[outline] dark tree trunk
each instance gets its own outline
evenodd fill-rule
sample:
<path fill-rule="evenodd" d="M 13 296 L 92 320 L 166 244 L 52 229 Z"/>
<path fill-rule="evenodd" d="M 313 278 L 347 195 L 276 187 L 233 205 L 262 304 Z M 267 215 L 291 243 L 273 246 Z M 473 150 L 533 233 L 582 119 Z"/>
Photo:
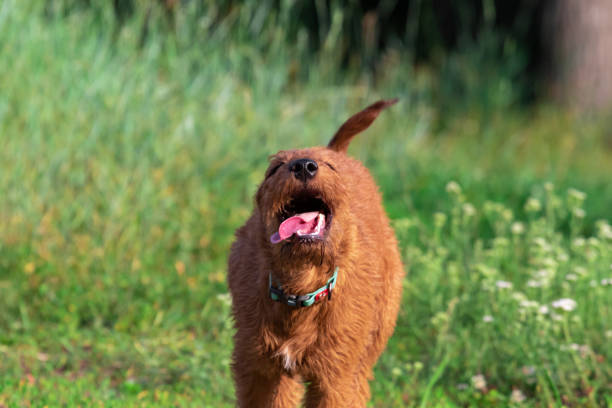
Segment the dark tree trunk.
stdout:
<path fill-rule="evenodd" d="M 547 42 L 551 45 L 553 82 L 552 93 L 557 99 L 581 110 L 600 110 L 612 107 L 612 0 L 557 0 L 552 7 L 547 32 Z"/>

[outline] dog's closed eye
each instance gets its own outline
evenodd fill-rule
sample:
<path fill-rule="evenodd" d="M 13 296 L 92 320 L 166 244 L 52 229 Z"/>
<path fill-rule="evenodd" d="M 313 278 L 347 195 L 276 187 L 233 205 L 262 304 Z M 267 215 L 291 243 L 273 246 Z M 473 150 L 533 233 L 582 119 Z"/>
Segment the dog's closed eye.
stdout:
<path fill-rule="evenodd" d="M 280 163 L 279 163 L 268 170 L 265 176 L 266 179 L 272 176 L 284 163 L 282 162 Z"/>
<path fill-rule="evenodd" d="M 329 163 L 328 162 L 324 162 L 324 164 L 328 166 L 329 168 L 335 172 L 337 172 L 336 168 Z"/>

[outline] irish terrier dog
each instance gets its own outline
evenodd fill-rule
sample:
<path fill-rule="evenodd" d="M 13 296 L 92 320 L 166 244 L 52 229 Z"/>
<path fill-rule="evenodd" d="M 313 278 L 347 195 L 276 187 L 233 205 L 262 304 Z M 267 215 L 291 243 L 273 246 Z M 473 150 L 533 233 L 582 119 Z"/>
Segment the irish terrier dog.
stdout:
<path fill-rule="evenodd" d="M 256 194 L 254 212 L 243 227 L 237 230 L 229 259 L 229 280 L 236 329 L 232 368 L 239 407 L 295 407 L 303 400 L 305 407 L 364 407 L 370 396 L 368 381 L 372 376 L 372 369 L 394 329 L 401 296 L 403 269 L 395 236 L 383 209 L 378 189 L 368 170 L 359 162 L 346 154 L 351 138 L 370 125 L 382 110 L 397 101 L 391 100 L 377 102 L 348 119 L 339 129 L 327 146 L 280 152 L 274 155 Z"/>

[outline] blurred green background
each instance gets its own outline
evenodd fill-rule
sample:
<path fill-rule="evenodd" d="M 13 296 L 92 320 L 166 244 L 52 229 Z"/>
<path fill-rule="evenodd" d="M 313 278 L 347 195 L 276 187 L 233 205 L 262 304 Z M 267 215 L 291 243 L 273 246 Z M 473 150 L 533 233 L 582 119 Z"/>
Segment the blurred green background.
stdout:
<path fill-rule="evenodd" d="M 183 1 L 3 0 L 0 4 L 0 407 L 124 406 L 234 406 L 229 365 L 233 333 L 226 282 L 226 260 L 233 233 L 250 215 L 253 195 L 267 165 L 267 157 L 278 150 L 325 144 L 345 118 L 379 98 L 399 97 L 400 103 L 382 114 L 372 128 L 355 139 L 348 152 L 369 166 L 383 193 L 386 208 L 398 235 L 407 275 L 397 329 L 374 372 L 371 407 L 554 406 L 612 406 L 612 141 L 609 90 L 610 73 L 571 47 L 584 34 L 595 35 L 599 42 L 582 42 L 580 48 L 606 43 L 610 31 L 576 17 L 576 28 L 557 24 L 571 9 L 565 2 L 425 1 Z M 586 58 L 578 79 L 571 67 Z M 611 6 L 594 0 L 602 17 Z"/>

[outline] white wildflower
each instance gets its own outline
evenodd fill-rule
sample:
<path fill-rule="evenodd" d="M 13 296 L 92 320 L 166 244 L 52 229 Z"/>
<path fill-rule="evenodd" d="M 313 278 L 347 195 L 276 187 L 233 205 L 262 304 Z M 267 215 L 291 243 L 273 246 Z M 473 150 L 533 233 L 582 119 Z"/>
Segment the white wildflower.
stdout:
<path fill-rule="evenodd" d="M 534 244 L 535 244 L 545 249 L 549 247 L 548 243 L 545 238 L 539 237 L 537 237 L 533 239 Z"/>
<path fill-rule="evenodd" d="M 529 365 L 527 366 L 523 366 L 521 369 L 522 373 L 526 376 L 530 376 L 534 375 L 536 371 L 534 366 Z"/>
<path fill-rule="evenodd" d="M 536 270 L 535 276 L 540 279 L 549 279 L 553 274 L 551 270 L 547 269 L 541 269 L 537 271 Z"/>
<path fill-rule="evenodd" d="M 542 260 L 542 264 L 547 267 L 551 268 L 555 268 L 558 264 L 556 260 L 554 258 L 550 257 L 547 257 Z"/>
<path fill-rule="evenodd" d="M 580 276 L 583 276 L 587 275 L 587 272 L 586 268 L 579 266 L 578 266 L 574 268 L 574 273 Z"/>
<path fill-rule="evenodd" d="M 573 240 L 572 245 L 575 247 L 581 247 L 585 245 L 585 239 L 580 237 Z"/>
<path fill-rule="evenodd" d="M 463 212 L 465 216 L 469 218 L 470 217 L 474 216 L 476 213 L 476 211 L 473 205 L 469 203 L 465 203 L 462 207 Z"/>
<path fill-rule="evenodd" d="M 224 304 L 228 306 L 232 305 L 231 304 L 231 294 L 229 293 L 222 293 L 217 295 L 217 299 L 221 301 Z"/>
<path fill-rule="evenodd" d="M 572 311 L 576 308 L 577 304 L 573 299 L 567 298 L 562 298 L 552 302 L 552 306 L 555 308 L 564 310 L 565 311 Z"/>
<path fill-rule="evenodd" d="M 578 279 L 577 275 L 570 273 L 565 276 L 565 279 L 569 281 L 576 281 Z"/>
<path fill-rule="evenodd" d="M 607 330 L 605 333 L 605 337 L 608 338 L 612 339 L 612 330 Z"/>
<path fill-rule="evenodd" d="M 455 194 L 460 194 L 462 190 L 461 189 L 460 185 L 456 182 L 454 181 L 450 181 L 446 186 L 446 190 L 448 193 Z"/>
<path fill-rule="evenodd" d="M 583 202 L 586 198 L 586 193 L 580 191 L 573 188 L 569 188 L 568 191 L 568 196 L 578 202 Z"/>
<path fill-rule="evenodd" d="M 476 389 L 481 391 L 486 390 L 487 385 L 485 377 L 481 374 L 474 375 L 471 379 L 472 386 Z"/>
<path fill-rule="evenodd" d="M 514 222 L 511 227 L 511 230 L 512 234 L 517 235 L 523 234 L 525 230 L 525 227 L 523 223 L 521 222 Z"/>
<path fill-rule="evenodd" d="M 579 352 L 582 357 L 584 358 L 589 354 L 591 353 L 591 348 L 587 345 L 586 344 L 582 345 L 574 343 L 570 343 L 572 344 L 565 345 L 561 345 L 560 349 L 563 351 L 570 351 Z"/>
<path fill-rule="evenodd" d="M 609 223 L 605 220 L 600 220 L 596 222 L 596 224 L 598 231 L 598 235 L 603 239 L 612 239 L 612 228 Z"/>
<path fill-rule="evenodd" d="M 513 215 L 512 211 L 508 209 L 504 209 L 501 214 L 502 218 L 506 221 L 509 222 L 513 219 Z"/>
<path fill-rule="evenodd" d="M 493 321 L 494 320 L 493 316 L 489 315 L 484 315 L 483 317 L 483 321 L 487 323 L 489 323 Z"/>
<path fill-rule="evenodd" d="M 525 210 L 528 212 L 536 212 L 540 211 L 542 207 L 541 203 L 538 199 L 534 198 L 529 198 L 526 203 L 525 206 Z"/>
<path fill-rule="evenodd" d="M 575 208 L 572 212 L 575 217 L 580 219 L 584 218 L 586 214 L 584 210 L 580 208 Z"/>
<path fill-rule="evenodd" d="M 512 283 L 507 281 L 500 280 L 496 282 L 496 286 L 501 289 L 510 289 L 513 287 Z"/>
<path fill-rule="evenodd" d="M 531 279 L 527 281 L 527 286 L 533 288 L 535 288 L 543 286 L 543 283 L 540 281 L 535 280 Z"/>
<path fill-rule="evenodd" d="M 447 220 L 447 215 L 441 212 L 436 212 L 434 215 L 434 225 L 438 228 L 442 228 L 445 224 Z"/>
<path fill-rule="evenodd" d="M 560 348 L 561 351 L 579 351 L 580 347 L 581 346 L 575 343 L 570 343 L 572 344 L 561 345 Z"/>
<path fill-rule="evenodd" d="M 522 391 L 518 389 L 513 389 L 513 390 L 510 397 L 511 402 L 518 403 L 519 403 L 523 402 L 526 398 Z"/>
<path fill-rule="evenodd" d="M 547 314 L 549 313 L 549 309 L 548 306 L 544 305 L 538 308 L 538 313 L 543 314 Z"/>
<path fill-rule="evenodd" d="M 524 308 L 536 308 L 539 306 L 538 302 L 531 300 L 523 300 L 520 302 L 520 306 Z"/>
<path fill-rule="evenodd" d="M 587 346 L 586 344 L 584 345 L 580 345 L 578 350 L 583 358 L 585 358 L 591 353 L 591 349 L 588 344 Z"/>

